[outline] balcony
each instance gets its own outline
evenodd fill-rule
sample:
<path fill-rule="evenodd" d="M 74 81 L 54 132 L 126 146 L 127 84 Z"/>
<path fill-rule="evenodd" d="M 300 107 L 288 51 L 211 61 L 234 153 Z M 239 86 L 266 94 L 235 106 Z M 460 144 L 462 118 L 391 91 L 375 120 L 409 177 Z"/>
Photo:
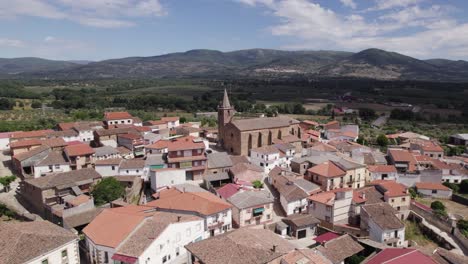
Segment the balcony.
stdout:
<path fill-rule="evenodd" d="M 208 229 L 211 230 L 221 228 L 224 224 L 224 222 L 222 221 L 218 221 L 214 222 L 210 224 L 208 224 Z"/>

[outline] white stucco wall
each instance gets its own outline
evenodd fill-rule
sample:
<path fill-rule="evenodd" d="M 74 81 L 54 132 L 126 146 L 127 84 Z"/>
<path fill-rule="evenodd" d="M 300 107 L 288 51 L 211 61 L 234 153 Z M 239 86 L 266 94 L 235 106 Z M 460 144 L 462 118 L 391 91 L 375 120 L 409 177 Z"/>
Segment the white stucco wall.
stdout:
<path fill-rule="evenodd" d="M 79 252 L 78 245 L 78 240 L 74 240 L 45 254 L 41 256 L 37 256 L 37 257 L 25 263 L 30 264 L 42 264 L 42 260 L 43 261 L 47 259 L 49 264 L 53 264 L 57 263 L 59 264 L 63 263 L 74 264 L 79 264 L 80 262 Z M 67 251 L 67 258 L 62 259 L 62 251 Z M 63 262 L 67 260 L 68 258 L 68 262 Z"/>
<path fill-rule="evenodd" d="M 59 167 L 55 167 L 57 166 L 55 165 L 52 165 L 52 169 L 49 168 L 49 166 L 35 166 L 34 169 L 34 178 L 38 178 L 42 176 L 42 174 L 46 174 L 44 176 L 51 173 L 56 173 L 67 172 L 71 170 L 70 165 L 66 164 L 61 164 L 63 165 L 57 165 Z"/>
<path fill-rule="evenodd" d="M 163 170 L 150 171 L 149 176 L 150 174 L 151 188 L 154 192 L 163 187 L 170 187 L 174 185 L 181 184 L 186 182 L 186 174 L 185 170 L 181 169 L 161 169 Z"/>
<path fill-rule="evenodd" d="M 119 171 L 119 166 L 117 165 L 95 165 L 95 169 L 101 176 L 105 177 L 110 176 L 114 176 L 118 175 Z M 113 168 L 115 169 L 112 169 Z"/>

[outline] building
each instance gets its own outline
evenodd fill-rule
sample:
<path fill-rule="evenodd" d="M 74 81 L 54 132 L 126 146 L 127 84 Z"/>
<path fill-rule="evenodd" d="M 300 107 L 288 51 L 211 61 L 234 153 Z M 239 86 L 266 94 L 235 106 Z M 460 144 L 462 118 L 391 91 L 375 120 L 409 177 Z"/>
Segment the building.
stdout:
<path fill-rule="evenodd" d="M 273 218 L 273 212 L 274 198 L 272 194 L 267 190 L 260 191 L 241 191 L 234 194 L 226 199 L 229 203 L 233 205 L 232 211 L 233 223 L 236 227 L 242 227 L 254 225 L 262 225 L 271 222 Z"/>
<path fill-rule="evenodd" d="M 202 176 L 205 172 L 206 166 L 205 145 L 202 140 L 189 136 L 172 139 L 168 145 L 167 162 L 169 168 L 180 168 L 186 170 L 186 180 L 203 180 Z"/>
<path fill-rule="evenodd" d="M 290 118 L 284 117 L 256 118 L 246 119 L 234 119 L 235 110 L 231 105 L 226 91 L 225 89 L 223 100 L 218 108 L 218 140 L 220 145 L 231 154 L 236 155 L 248 155 L 251 149 L 273 144 L 273 139 L 282 139 L 283 137 L 291 134 L 301 139 L 301 130 L 299 126 L 299 121 Z"/>
<path fill-rule="evenodd" d="M 144 146 L 145 141 L 141 135 L 128 133 L 126 134 L 119 134 L 117 137 L 117 142 L 119 146 L 121 146 L 125 147 L 130 150 L 131 150 L 135 157 L 140 157 L 145 155 L 145 144 Z"/>
<path fill-rule="evenodd" d="M 331 191 L 314 194 L 308 198 L 310 202 L 308 209 L 308 213 L 313 216 L 321 220 L 323 225 L 332 228 L 336 224 L 348 224 L 351 211 L 351 206 L 353 198 L 353 190 L 349 188 L 344 189 L 336 189 Z"/>
<path fill-rule="evenodd" d="M 207 154 L 207 169 L 206 173 L 209 174 L 214 174 L 219 173 L 228 172 L 229 170 L 233 165 L 233 163 L 229 155 L 225 152 L 220 152 L 216 153 L 213 153 Z"/>
<path fill-rule="evenodd" d="M 434 261 L 431 257 L 427 256 L 417 249 L 411 248 L 386 248 L 381 251 L 365 260 L 365 264 L 379 264 L 384 263 L 388 264 L 409 263 L 437 264 L 437 263 L 441 264 L 444 262 L 438 262 Z"/>
<path fill-rule="evenodd" d="M 187 254 L 184 246 L 190 243 L 204 239 L 203 220 L 196 216 L 164 212 L 160 212 L 151 207 L 130 205 L 129 206 L 106 209 L 97 216 L 83 231 L 89 255 L 89 259 L 90 263 L 146 263 L 150 264 L 155 263 L 181 263 L 187 259 Z"/>
<path fill-rule="evenodd" d="M 88 194 L 90 187 L 101 179 L 101 175 L 97 173 L 94 169 L 89 168 L 85 169 L 47 175 L 39 178 L 27 179 L 21 182 L 20 189 L 21 197 L 33 207 L 35 211 L 42 215 L 50 216 L 52 212 L 52 206 L 58 205 L 63 205 L 66 203 L 66 199 L 70 199 L 81 195 L 82 194 Z"/>
<path fill-rule="evenodd" d="M 134 117 L 127 112 L 105 112 L 104 115 L 104 125 L 109 128 L 110 127 L 114 125 L 118 125 L 123 124 L 132 125 L 134 121 Z"/>
<path fill-rule="evenodd" d="M 282 167 L 283 163 L 284 163 L 283 156 L 278 148 L 273 145 L 268 145 L 258 148 L 252 148 L 250 151 L 250 159 L 251 163 L 264 169 L 264 173 L 268 173 L 277 166 Z"/>
<path fill-rule="evenodd" d="M 376 180 L 378 181 L 373 181 L 368 184 L 375 186 L 376 190 L 382 194 L 385 202 L 389 204 L 394 208 L 401 213 L 402 219 L 406 218 L 410 205 L 411 199 L 410 195 L 406 186 L 400 183 L 394 181 Z"/>
<path fill-rule="evenodd" d="M 32 222 L 0 222 L 0 263 L 17 264 L 35 264 L 58 263 L 79 264 L 80 260 L 78 244 L 79 239 L 77 235 L 54 224 L 47 221 L 34 221 Z"/>
<path fill-rule="evenodd" d="M 65 158 L 62 152 L 50 151 L 45 158 L 35 164 L 33 169 L 34 173 L 34 178 L 37 178 L 45 176 L 49 174 L 56 173 L 66 172 L 71 170 L 70 164 Z"/>
<path fill-rule="evenodd" d="M 292 214 L 281 220 L 287 225 L 287 235 L 291 237 L 296 239 L 300 239 L 313 236 L 316 234 L 316 230 L 317 226 L 321 221 L 309 214 Z"/>
<path fill-rule="evenodd" d="M 464 134 L 459 134 L 451 135 L 449 139 L 449 143 L 452 144 L 457 145 L 468 146 L 468 133 Z"/>
<path fill-rule="evenodd" d="M 22 153 L 27 152 L 42 145 L 43 145 L 42 140 L 35 138 L 34 139 L 30 139 L 14 141 L 9 144 L 10 151 L 12 156 Z"/>
<path fill-rule="evenodd" d="M 371 240 L 394 247 L 402 247 L 406 246 L 405 239 L 405 226 L 398 216 L 400 213 L 387 203 L 379 203 L 375 204 L 365 205 L 361 207 L 361 218 L 360 229 L 369 231 L 369 236 Z"/>
<path fill-rule="evenodd" d="M 417 168 L 416 166 L 417 162 L 412 153 L 407 150 L 399 149 L 388 149 L 388 154 L 387 152 L 390 162 L 390 164 L 394 165 L 396 167 L 398 172 L 404 173 L 409 172 L 407 173 L 412 173 L 416 172 Z"/>
<path fill-rule="evenodd" d="M 444 149 L 438 144 L 432 141 L 426 140 L 411 140 L 410 143 L 410 150 L 413 151 L 419 151 L 421 154 L 432 158 L 441 159 L 444 157 Z"/>
<path fill-rule="evenodd" d="M 307 178 L 311 181 L 321 186 L 321 190 L 327 191 L 340 188 L 344 188 L 349 183 L 344 180 L 347 172 L 343 170 L 337 165 L 332 161 L 327 161 L 323 163 L 315 166 L 307 170 Z"/>
<path fill-rule="evenodd" d="M 86 144 L 77 144 L 75 145 L 70 145 L 66 147 L 65 146 L 64 152 L 67 158 L 67 159 L 70 163 L 72 170 L 79 170 L 83 168 L 91 168 L 94 162 L 94 156 L 95 152 L 93 148 Z"/>
<path fill-rule="evenodd" d="M 281 258 L 281 264 L 298 264 L 302 263 L 313 264 L 331 264 L 330 260 L 329 260 L 320 254 L 316 251 L 312 249 L 307 248 L 305 249 L 296 249 Z"/>
<path fill-rule="evenodd" d="M 324 256 L 328 259 L 334 264 L 344 264 L 346 260 L 350 257 L 359 253 L 365 249 L 350 236 L 346 234 L 339 237 L 326 242 L 322 245 L 315 248 L 320 254 Z"/>
<path fill-rule="evenodd" d="M 120 154 L 118 150 L 116 148 L 109 146 L 101 146 L 103 147 L 94 148 L 95 152 L 95 157 L 96 161 L 98 160 L 113 159 L 120 158 Z"/>
<path fill-rule="evenodd" d="M 159 168 L 155 169 L 151 169 L 149 176 L 151 185 L 151 189 L 156 192 L 172 187 L 172 186 L 186 183 L 186 173 L 184 169 L 170 168 Z"/>
<path fill-rule="evenodd" d="M 193 191 L 189 190 L 190 185 L 186 185 L 181 187 L 175 187 L 160 191 L 156 196 L 156 200 L 147 203 L 148 206 L 156 207 L 160 211 L 179 213 L 198 216 L 204 219 L 204 229 L 209 237 L 221 234 L 231 230 L 232 226 L 232 205 L 219 198 L 215 195 L 204 190 L 198 187 Z"/>
<path fill-rule="evenodd" d="M 119 175 L 119 167 L 122 160 L 121 158 L 118 158 L 114 159 L 110 159 L 96 160 L 95 163 L 95 168 L 96 172 L 97 172 L 104 177 L 112 176 L 116 176 Z"/>
<path fill-rule="evenodd" d="M 450 199 L 452 195 L 452 190 L 444 185 L 440 183 L 426 182 L 419 182 L 415 184 L 416 190 L 419 194 L 425 197 L 429 197 L 446 199 Z"/>
<path fill-rule="evenodd" d="M 127 176 L 129 175 L 142 177 L 144 179 L 145 160 L 141 159 L 125 159 L 120 162 L 120 163 L 118 171 L 118 175 L 123 175 Z"/>
<path fill-rule="evenodd" d="M 245 186 L 253 186 L 253 182 L 258 181 L 263 182 L 263 180 L 265 176 L 264 169 L 258 166 L 248 163 L 239 163 L 235 165 L 229 170 L 229 175 L 230 175 L 234 183 L 238 185 Z"/>
<path fill-rule="evenodd" d="M 398 179 L 398 173 L 396 167 L 393 165 L 370 165 L 369 164 L 368 169 L 370 175 L 370 179 L 371 181 L 378 180 L 393 180 L 397 181 Z"/>
<path fill-rule="evenodd" d="M 255 264 L 276 263 L 280 263 L 282 257 L 294 250 L 294 246 L 284 239 L 269 230 L 263 229 L 241 228 L 234 231 L 194 243 L 188 244 L 185 248 L 190 252 L 186 263 L 193 264 L 197 263 L 212 264 L 218 264 L 231 263 L 235 264 L 248 263 Z"/>
<path fill-rule="evenodd" d="M 308 203 L 308 197 L 312 194 L 320 191 L 320 187 L 302 178 L 302 176 L 291 172 L 286 171 L 276 166 L 269 174 L 269 181 L 278 192 L 280 196 L 280 203 L 287 216 L 288 215 L 305 212 L 307 211 Z"/>
<path fill-rule="evenodd" d="M 19 175 L 21 179 L 29 178 L 35 175 L 34 166 L 39 162 L 46 158 L 52 150 L 47 146 L 43 145 L 27 152 L 21 153 L 13 156 L 12 159 L 13 166 L 15 170 Z"/>
<path fill-rule="evenodd" d="M 49 133 L 53 132 L 53 130 L 48 129 L 46 130 L 39 130 L 23 132 L 22 131 L 14 132 L 10 135 L 10 144 L 13 142 L 21 140 L 36 139 L 45 139 L 47 138 Z"/>

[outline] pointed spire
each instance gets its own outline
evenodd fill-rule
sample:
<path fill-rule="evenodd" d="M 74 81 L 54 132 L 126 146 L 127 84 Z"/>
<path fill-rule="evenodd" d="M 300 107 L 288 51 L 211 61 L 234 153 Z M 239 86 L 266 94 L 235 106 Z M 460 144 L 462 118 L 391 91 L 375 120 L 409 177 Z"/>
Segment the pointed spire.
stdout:
<path fill-rule="evenodd" d="M 231 107 L 228 96 L 227 91 L 228 90 L 224 89 L 224 95 L 222 105 L 223 108 L 231 108 Z"/>

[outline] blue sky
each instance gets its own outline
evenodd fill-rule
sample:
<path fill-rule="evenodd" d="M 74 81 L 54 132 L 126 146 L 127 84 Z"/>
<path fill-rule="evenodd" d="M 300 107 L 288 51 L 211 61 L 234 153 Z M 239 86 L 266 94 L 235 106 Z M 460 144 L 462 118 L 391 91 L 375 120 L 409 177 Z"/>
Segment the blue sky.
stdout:
<path fill-rule="evenodd" d="M 79 59 L 98 60 L 131 56 L 150 56 L 202 48 L 226 51 L 253 48 L 266 48 L 296 50 L 336 50 L 357 51 L 372 47 L 395 51 L 419 58 L 433 58 L 437 57 L 468 60 L 468 1 L 464 0 L 13 0 L 0 0 L 0 57 L 20 57 L 29 56 L 73 60 Z"/>

